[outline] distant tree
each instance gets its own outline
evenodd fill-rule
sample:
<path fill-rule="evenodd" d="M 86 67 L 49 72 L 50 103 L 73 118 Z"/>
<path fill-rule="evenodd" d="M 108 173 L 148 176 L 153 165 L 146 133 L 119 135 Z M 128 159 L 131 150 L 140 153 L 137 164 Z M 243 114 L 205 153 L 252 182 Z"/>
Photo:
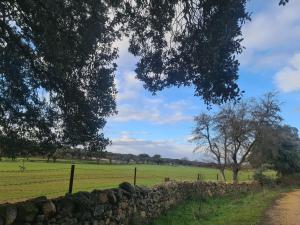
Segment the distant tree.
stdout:
<path fill-rule="evenodd" d="M 156 155 L 152 155 L 154 156 L 152 157 L 155 163 L 158 165 L 161 163 L 161 155 L 157 154 L 154 154 Z"/>
<path fill-rule="evenodd" d="M 138 155 L 139 161 L 141 161 L 143 163 L 147 164 L 150 158 L 151 157 L 147 154 L 140 154 Z"/>
<path fill-rule="evenodd" d="M 258 100 L 241 101 L 236 103 L 229 103 L 221 107 L 219 111 L 212 117 L 203 113 L 200 117 L 196 117 L 196 127 L 193 133 L 194 137 L 194 140 L 198 142 L 198 148 L 202 148 L 201 144 L 205 142 L 204 149 L 213 155 L 218 162 L 219 165 L 227 166 L 226 164 L 231 166 L 233 174 L 233 179 L 236 183 L 238 180 L 238 174 L 242 166 L 248 159 L 250 154 L 254 151 L 255 147 L 264 137 L 264 133 L 265 127 L 271 127 L 278 126 L 282 120 L 279 114 L 280 110 L 279 104 L 275 93 L 267 93 L 264 97 Z M 209 132 L 206 131 L 209 127 Z M 218 161 L 219 158 L 222 159 Z"/>

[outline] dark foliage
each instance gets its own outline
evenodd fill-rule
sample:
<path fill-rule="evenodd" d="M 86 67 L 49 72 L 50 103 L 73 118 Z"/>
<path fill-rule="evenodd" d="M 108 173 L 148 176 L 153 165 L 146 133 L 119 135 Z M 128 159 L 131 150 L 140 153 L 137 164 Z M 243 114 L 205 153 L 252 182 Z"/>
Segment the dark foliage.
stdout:
<path fill-rule="evenodd" d="M 268 164 L 272 165 L 272 168 L 276 170 L 280 175 L 285 175 L 292 174 L 300 172 L 300 140 L 297 129 L 286 125 L 284 126 L 277 126 L 279 127 L 265 129 L 265 131 L 263 135 L 263 139 L 257 143 L 251 156 L 250 157 L 250 163 L 255 167 L 259 167 L 264 164 Z"/>
<path fill-rule="evenodd" d="M 22 139 L 37 141 L 43 146 L 54 146 L 57 142 L 70 145 L 84 144 L 96 138 L 104 147 L 108 141 L 99 133 L 105 124 L 105 118 L 115 112 L 115 98 L 114 75 L 115 66 L 112 61 L 117 57 L 116 50 L 111 47 L 118 34 L 114 29 L 113 22 L 109 18 L 109 7 L 101 1 L 58 1 L 46 0 L 40 1 L 15 0 L 0 2 L 0 63 L 0 135 L 13 140 Z"/>
<path fill-rule="evenodd" d="M 125 5 L 126 10 L 124 10 L 129 17 L 128 26 L 130 41 L 130 46 L 129 51 L 140 58 L 136 68 L 137 77 L 144 82 L 147 89 L 154 93 L 161 90 L 166 87 L 177 86 L 188 86 L 193 85 L 195 88 L 195 96 L 201 96 L 208 103 L 221 103 L 227 100 L 236 98 L 240 93 L 236 80 L 238 79 L 238 69 L 239 63 L 235 56 L 242 51 L 241 40 L 241 27 L 249 17 L 245 10 L 246 0 L 213 0 L 199 1 L 181 0 L 163 1 L 160 0 L 156 1 L 138 1 L 136 6 L 132 7 Z"/>
<path fill-rule="evenodd" d="M 290 0 L 280 0 L 280 3 L 278 4 L 282 5 L 286 5 L 289 1 Z"/>

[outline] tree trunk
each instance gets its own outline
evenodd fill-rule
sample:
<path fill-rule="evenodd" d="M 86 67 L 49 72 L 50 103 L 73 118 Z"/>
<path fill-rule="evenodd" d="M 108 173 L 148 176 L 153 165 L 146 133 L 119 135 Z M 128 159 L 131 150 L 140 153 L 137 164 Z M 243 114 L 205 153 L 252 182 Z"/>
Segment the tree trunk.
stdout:
<path fill-rule="evenodd" d="M 233 166 L 232 170 L 233 174 L 233 181 L 234 183 L 238 183 L 238 178 L 239 168 L 237 166 Z"/>
<path fill-rule="evenodd" d="M 220 170 L 221 174 L 224 182 L 226 182 L 226 180 L 225 169 L 223 168 L 221 169 Z"/>

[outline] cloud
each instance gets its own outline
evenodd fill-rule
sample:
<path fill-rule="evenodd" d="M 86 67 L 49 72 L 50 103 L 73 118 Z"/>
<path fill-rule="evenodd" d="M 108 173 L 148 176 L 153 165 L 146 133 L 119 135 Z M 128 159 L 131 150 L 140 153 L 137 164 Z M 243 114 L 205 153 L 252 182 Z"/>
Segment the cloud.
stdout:
<path fill-rule="evenodd" d="M 119 103 L 125 100 L 135 99 L 139 97 L 139 93 L 142 88 L 143 88 L 142 85 L 141 81 L 137 80 L 135 77 L 135 73 L 131 71 L 128 71 L 123 74 L 124 75 L 119 75 L 118 79 L 116 81 L 117 91 L 118 89 L 117 99 L 118 103 Z"/>
<path fill-rule="evenodd" d="M 171 158 L 177 158 L 179 159 L 185 157 L 189 158 L 191 160 L 197 160 L 206 158 L 205 154 L 197 153 L 193 153 L 194 145 L 187 143 L 183 143 L 177 140 L 166 140 L 162 141 L 158 140 L 150 140 L 136 139 L 131 137 L 126 134 L 121 136 L 121 137 L 112 141 L 114 143 L 106 149 L 111 152 L 124 153 L 129 153 L 137 155 L 144 153 L 148 154 L 152 156 L 159 153 L 162 157 Z"/>
<path fill-rule="evenodd" d="M 245 52 L 240 56 L 241 66 L 249 66 L 261 69 L 262 68 L 276 69 L 282 67 L 288 60 L 291 55 L 295 54 L 295 49 L 300 48 L 300 18 L 299 13 L 300 5 L 300 1 L 292 1 L 284 7 L 282 7 L 270 0 L 262 10 L 257 13 L 253 12 L 252 21 L 247 23 L 243 28 L 243 35 L 244 39 L 243 44 L 246 48 Z M 259 4 L 255 3 L 252 4 Z"/>
<path fill-rule="evenodd" d="M 118 107 L 118 115 L 112 118 L 112 121 L 117 122 L 139 121 L 150 122 L 157 124 L 171 124 L 179 122 L 188 121 L 192 121 L 193 117 L 194 116 L 186 115 L 181 111 L 165 111 L 168 109 L 162 104 L 157 104 L 153 103 L 150 105 L 145 105 L 141 104 L 138 108 L 133 105 L 123 104 Z M 148 100 L 142 100 L 145 102 Z"/>
<path fill-rule="evenodd" d="M 300 53 L 298 53 L 293 56 L 290 60 L 287 66 L 286 66 L 279 71 L 275 76 L 275 81 L 279 89 L 284 92 L 289 92 L 300 91 Z"/>
<path fill-rule="evenodd" d="M 167 102 L 165 102 L 164 99 L 157 97 L 149 97 L 144 93 L 147 92 L 143 89 L 142 82 L 136 79 L 135 73 L 131 71 L 127 71 L 122 74 L 119 74 L 117 78 L 116 85 L 118 90 L 117 99 L 117 106 L 118 114 L 110 119 L 111 121 L 116 122 L 143 121 L 145 121 L 157 124 L 171 124 L 186 121 L 190 121 L 194 118 L 190 115 L 187 115 L 185 110 L 188 109 L 189 105 L 186 100 L 182 100 Z"/>

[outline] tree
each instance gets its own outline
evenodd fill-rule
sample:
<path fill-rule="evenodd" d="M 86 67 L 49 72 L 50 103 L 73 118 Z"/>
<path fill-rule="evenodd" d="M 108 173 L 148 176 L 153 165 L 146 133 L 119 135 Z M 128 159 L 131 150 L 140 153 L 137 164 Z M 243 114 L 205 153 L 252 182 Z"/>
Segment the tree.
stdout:
<path fill-rule="evenodd" d="M 26 1 L 15 0 L 11 1 L 0 1 L 0 62 L 0 126 L 4 136 L 13 140 L 20 139 L 42 142 L 48 137 L 56 134 L 53 130 L 58 127 L 61 134 L 60 142 L 73 145 L 84 144 L 95 138 L 105 125 L 105 117 L 115 113 L 115 99 L 114 72 L 116 67 L 113 61 L 117 57 L 116 51 L 112 46 L 118 35 L 110 18 L 108 5 L 101 1 L 54 1 L 50 0 L 42 1 Z"/>
<path fill-rule="evenodd" d="M 136 1 L 134 7 L 127 6 L 129 1 L 124 1 L 125 8 L 128 16 L 128 25 L 130 44 L 129 51 L 140 58 L 136 69 L 137 77 L 144 82 L 147 89 L 154 93 L 161 90 L 166 87 L 175 86 L 195 86 L 195 96 L 201 96 L 208 103 L 221 103 L 229 99 L 236 98 L 240 93 L 236 80 L 238 79 L 238 69 L 239 63 L 235 56 L 242 51 L 241 40 L 241 26 L 249 19 L 249 15 L 245 9 L 247 0 L 198 1 L 180 0 L 173 0 L 171 1 Z"/>
<path fill-rule="evenodd" d="M 155 163 L 157 163 L 158 166 L 161 162 L 161 155 L 157 154 L 154 154 L 156 155 L 152 155 L 154 156 L 152 157 Z"/>
<path fill-rule="evenodd" d="M 254 150 L 250 156 L 250 162 L 253 167 L 258 168 L 262 167 L 265 165 L 269 165 L 269 167 L 277 171 L 279 175 L 284 175 L 296 173 L 300 171 L 300 140 L 297 129 L 287 125 L 279 126 L 266 129 L 264 135 L 264 139 L 260 140 L 256 146 Z"/>
<path fill-rule="evenodd" d="M 141 162 L 147 164 L 149 159 L 150 159 L 150 156 L 147 154 L 139 154 L 138 157 Z"/>
<path fill-rule="evenodd" d="M 278 126 L 282 120 L 279 114 L 280 110 L 279 104 L 275 93 L 267 93 L 264 97 L 258 100 L 241 101 L 236 103 L 228 103 L 220 108 L 218 112 L 215 115 L 211 116 L 203 114 L 196 118 L 197 123 L 193 133 L 194 139 L 197 143 L 199 149 L 203 148 L 213 156 L 218 163 L 219 167 L 224 168 L 230 165 L 233 173 L 233 179 L 236 183 L 238 180 L 238 174 L 243 165 L 248 159 L 250 154 L 254 151 L 255 147 L 264 137 L 264 133 L 265 127 Z"/>
<path fill-rule="evenodd" d="M 223 118 L 220 114 L 213 116 L 203 113 L 196 117 L 195 118 L 196 126 L 193 132 L 193 137 L 191 141 L 196 142 L 197 146 L 194 151 L 204 151 L 211 154 L 215 162 L 217 162 L 218 168 L 220 171 L 224 181 L 226 181 L 225 171 L 227 164 L 229 140 L 226 124 L 224 123 Z"/>

